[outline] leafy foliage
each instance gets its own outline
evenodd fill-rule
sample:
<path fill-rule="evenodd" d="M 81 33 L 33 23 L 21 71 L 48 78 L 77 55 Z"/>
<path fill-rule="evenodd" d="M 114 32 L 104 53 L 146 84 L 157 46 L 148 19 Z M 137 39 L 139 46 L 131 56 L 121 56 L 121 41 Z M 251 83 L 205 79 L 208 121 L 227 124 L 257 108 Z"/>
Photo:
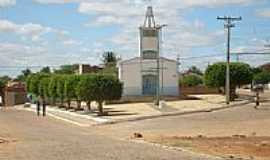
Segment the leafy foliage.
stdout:
<path fill-rule="evenodd" d="M 57 92 L 57 82 L 58 84 L 57 80 L 58 82 L 58 77 L 55 75 L 54 75 L 50 77 L 49 87 L 48 91 L 49 89 L 49 95 L 53 102 L 52 103 L 54 104 L 56 100 L 58 95 Z"/>
<path fill-rule="evenodd" d="M 195 86 L 202 85 L 203 83 L 203 78 L 200 76 L 196 74 L 191 74 L 183 77 L 179 80 L 180 86 L 192 87 Z"/>
<path fill-rule="evenodd" d="M 106 67 L 109 66 L 116 66 L 117 61 L 116 54 L 114 52 L 108 51 L 106 52 L 104 52 L 102 56 L 102 60 L 104 64 Z"/>
<path fill-rule="evenodd" d="M 43 67 L 40 71 L 40 73 L 44 73 L 49 74 L 51 73 L 50 67 L 46 66 L 48 67 Z"/>
<path fill-rule="evenodd" d="M 199 75 L 201 75 L 202 77 L 203 73 L 200 69 L 195 66 L 191 66 L 188 70 L 187 72 Z"/>
<path fill-rule="evenodd" d="M 102 103 L 105 101 L 117 100 L 121 98 L 122 92 L 122 84 L 115 76 L 103 75 L 99 74 L 79 75 L 81 76 L 75 75 L 66 75 L 46 74 L 42 74 L 33 74 L 27 78 L 27 82 L 28 92 L 32 93 L 37 96 L 41 96 L 43 98 L 48 98 L 52 99 L 54 104 L 57 99 L 60 99 L 62 103 L 64 99 L 67 101 L 69 107 L 72 100 L 76 99 L 78 106 L 78 110 L 80 106 L 80 101 L 86 101 L 89 108 L 90 108 L 91 101 L 97 101 L 99 105 L 99 110 L 102 115 L 103 109 Z"/>
<path fill-rule="evenodd" d="M 116 77 L 108 75 L 97 75 L 93 77 L 93 80 L 94 84 L 92 89 L 95 94 L 94 95 L 94 100 L 98 102 L 99 106 L 98 104 L 100 114 L 104 113 L 103 112 L 103 102 L 106 101 L 117 100 L 121 98 L 122 92 L 122 84 Z"/>
<path fill-rule="evenodd" d="M 23 81 L 23 82 L 27 80 L 28 76 L 32 74 L 31 70 L 30 69 L 26 69 L 22 71 L 22 74 L 18 75 L 16 79 L 16 80 Z"/>
<path fill-rule="evenodd" d="M 56 79 L 57 79 L 57 83 L 56 86 L 57 84 L 56 89 L 57 93 L 57 97 L 59 97 L 61 101 L 61 105 L 63 105 L 64 97 L 65 99 L 64 94 L 65 96 L 64 91 L 65 87 L 64 89 L 65 85 L 65 76 L 63 75 L 58 75 Z"/>
<path fill-rule="evenodd" d="M 36 95 L 36 96 L 41 94 L 43 94 L 38 91 L 40 91 L 40 87 L 41 79 L 45 77 L 49 77 L 48 76 L 47 74 L 30 74 L 32 75 L 28 76 L 27 81 L 27 88 L 28 92 L 29 92 Z"/>
<path fill-rule="evenodd" d="M 246 84 L 250 84 L 252 81 L 253 74 L 251 68 L 248 64 L 235 62 L 232 62 L 230 65 L 230 78 L 231 88 L 233 88 L 233 89 L 237 86 L 245 85 Z M 204 78 L 205 80 L 205 84 L 210 87 L 215 87 L 219 88 L 220 87 L 225 87 L 226 75 L 226 64 L 225 62 L 221 62 L 209 66 L 206 70 Z"/>
<path fill-rule="evenodd" d="M 64 91 L 64 95 L 66 100 L 68 104 L 68 108 L 70 108 L 70 103 L 72 99 L 77 99 L 76 90 L 79 80 L 79 76 L 74 75 L 70 75 L 65 78 Z"/>
<path fill-rule="evenodd" d="M 81 78 L 78 84 L 76 91 L 78 97 L 80 97 L 80 99 L 87 102 L 88 109 L 90 110 L 91 108 L 91 101 L 95 100 L 94 99 L 95 92 L 93 92 L 94 82 L 94 75 L 89 75 L 91 74 L 87 75 L 81 76 Z"/>
<path fill-rule="evenodd" d="M 270 72 L 264 71 L 262 72 L 261 72 L 257 74 L 255 74 L 253 79 L 255 84 L 266 84 L 270 83 Z"/>
<path fill-rule="evenodd" d="M 48 98 L 49 96 L 49 88 L 50 78 L 48 77 L 44 77 L 40 80 L 39 87 L 39 95 L 44 98 Z"/>

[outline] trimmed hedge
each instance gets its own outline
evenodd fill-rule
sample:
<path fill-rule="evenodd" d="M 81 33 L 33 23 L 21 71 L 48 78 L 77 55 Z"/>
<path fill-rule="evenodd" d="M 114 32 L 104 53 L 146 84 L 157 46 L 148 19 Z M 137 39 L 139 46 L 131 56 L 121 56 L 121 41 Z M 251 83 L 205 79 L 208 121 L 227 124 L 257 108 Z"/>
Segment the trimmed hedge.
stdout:
<path fill-rule="evenodd" d="M 28 77 L 27 82 L 27 86 L 28 92 L 46 99 L 51 99 L 53 104 L 54 104 L 57 99 L 60 99 L 61 105 L 64 100 L 67 104 L 67 108 L 70 108 L 70 104 L 72 100 L 76 100 L 79 108 L 81 101 L 85 101 L 89 109 L 91 109 L 91 101 L 95 101 L 98 103 L 98 107 L 100 114 L 103 114 L 103 102 L 108 101 L 118 100 L 121 98 L 123 89 L 122 84 L 115 76 L 99 74 L 77 75 L 65 75 L 49 74 L 51 75 L 43 74 L 33 74 Z"/>

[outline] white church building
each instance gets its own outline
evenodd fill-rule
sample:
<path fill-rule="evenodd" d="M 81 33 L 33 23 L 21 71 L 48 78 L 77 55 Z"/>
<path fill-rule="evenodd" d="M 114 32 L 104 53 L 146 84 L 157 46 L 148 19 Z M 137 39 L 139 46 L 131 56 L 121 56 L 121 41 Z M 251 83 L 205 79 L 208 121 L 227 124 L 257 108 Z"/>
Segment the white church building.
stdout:
<path fill-rule="evenodd" d="M 172 60 L 164 57 L 160 57 L 160 51 L 161 45 L 160 41 L 161 33 L 162 26 L 156 25 L 152 7 L 148 7 L 147 10 L 144 25 L 139 28 L 140 38 L 139 42 L 140 46 L 139 56 L 131 59 L 120 61 L 118 65 L 119 78 L 122 83 L 123 81 L 123 96 L 149 96 L 154 95 L 159 92 L 157 92 L 159 89 L 160 95 L 173 96 L 179 96 L 178 77 L 178 64 L 176 60 Z"/>

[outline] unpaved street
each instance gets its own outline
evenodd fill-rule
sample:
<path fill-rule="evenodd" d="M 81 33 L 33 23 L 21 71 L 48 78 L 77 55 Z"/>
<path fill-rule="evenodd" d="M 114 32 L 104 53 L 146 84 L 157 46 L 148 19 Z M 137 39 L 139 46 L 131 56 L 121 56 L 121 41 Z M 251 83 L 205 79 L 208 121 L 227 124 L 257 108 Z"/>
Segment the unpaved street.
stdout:
<path fill-rule="evenodd" d="M 7 139 L 12 139 L 14 140 L 4 144 L 0 144 L 1 148 L 0 159 L 7 160 L 87 160 L 143 160 L 141 159 L 150 160 L 177 160 L 181 159 L 188 160 L 208 160 L 212 158 L 193 155 L 189 153 L 164 149 L 146 144 L 135 143 L 125 140 L 123 140 L 117 132 L 108 133 L 111 136 L 101 135 L 101 131 L 96 132 L 95 127 L 87 128 L 82 128 L 57 120 L 47 117 L 46 118 L 40 117 L 39 118 L 31 112 L 21 111 L 10 109 L 6 110 L 0 109 L 0 137 Z"/>
<path fill-rule="evenodd" d="M 140 159 L 151 160 L 206 160 L 217 159 L 208 157 L 204 155 L 191 153 L 190 152 L 167 149 L 143 143 L 133 142 L 131 136 L 136 132 L 141 133 L 146 141 L 151 140 L 151 138 L 159 136 L 190 137 L 197 137 L 201 135 L 204 137 L 212 137 L 216 138 L 221 137 L 230 137 L 234 135 L 254 136 L 259 138 L 262 137 L 270 138 L 270 107 L 269 102 L 264 102 L 259 109 L 254 109 L 254 104 L 250 104 L 228 109 L 213 112 L 192 114 L 190 115 L 165 117 L 146 120 L 108 125 L 86 127 L 82 127 L 49 117 L 37 117 L 33 112 L 11 109 L 0 109 L 0 139 L 5 140 L 0 146 L 0 159 L 7 160 L 48 160 L 83 160 L 87 159 L 100 160 L 109 160 L 113 159 L 118 160 L 142 160 Z M 195 141 L 202 145 L 202 141 Z M 262 145 L 267 145 L 265 141 Z M 210 140 L 207 144 L 211 144 Z M 209 153 L 208 151 L 203 153 Z"/>

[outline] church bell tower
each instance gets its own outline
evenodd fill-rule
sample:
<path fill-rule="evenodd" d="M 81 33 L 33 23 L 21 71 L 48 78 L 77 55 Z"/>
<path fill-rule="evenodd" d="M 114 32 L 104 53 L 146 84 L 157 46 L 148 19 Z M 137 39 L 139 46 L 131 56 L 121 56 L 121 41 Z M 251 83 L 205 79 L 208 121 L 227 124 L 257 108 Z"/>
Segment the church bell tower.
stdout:
<path fill-rule="evenodd" d="M 143 59 L 156 59 L 160 56 L 158 55 L 159 49 L 159 30 L 157 26 L 156 25 L 155 19 L 152 6 L 148 6 L 147 9 L 145 18 L 143 26 L 140 27 L 140 57 Z"/>

